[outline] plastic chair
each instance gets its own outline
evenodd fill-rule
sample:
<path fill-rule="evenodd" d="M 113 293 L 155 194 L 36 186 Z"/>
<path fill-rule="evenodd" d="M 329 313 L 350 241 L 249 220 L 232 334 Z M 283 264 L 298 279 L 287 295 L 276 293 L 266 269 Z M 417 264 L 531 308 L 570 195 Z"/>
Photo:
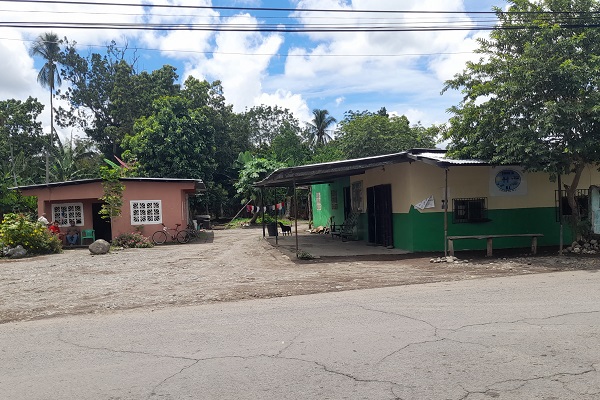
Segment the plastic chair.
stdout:
<path fill-rule="evenodd" d="M 92 229 L 88 229 L 90 230 L 83 230 L 81 233 L 80 243 L 83 245 L 84 238 L 85 239 L 92 239 L 92 243 L 96 240 L 95 237 L 95 231 Z"/>

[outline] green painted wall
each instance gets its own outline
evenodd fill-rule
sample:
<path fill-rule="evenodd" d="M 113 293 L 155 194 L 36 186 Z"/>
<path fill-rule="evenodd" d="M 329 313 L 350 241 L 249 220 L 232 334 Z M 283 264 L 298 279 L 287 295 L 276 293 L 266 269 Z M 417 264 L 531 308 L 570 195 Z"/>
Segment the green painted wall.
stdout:
<path fill-rule="evenodd" d="M 335 224 L 342 224 L 344 221 L 344 196 L 343 187 L 350 187 L 350 179 L 348 177 L 339 179 L 331 183 L 326 184 L 312 185 L 312 199 L 313 221 L 313 226 L 329 226 L 330 217 L 333 216 Z M 332 189 L 337 192 L 337 208 L 332 208 L 331 193 Z M 321 201 L 321 210 L 317 210 L 317 198 L 316 193 L 320 193 Z"/>
<path fill-rule="evenodd" d="M 452 214 L 448 212 L 448 235 L 459 235 L 540 233 L 545 236 L 538 239 L 538 246 L 559 245 L 559 224 L 555 221 L 555 208 L 530 208 L 528 209 L 488 210 L 488 217 L 491 221 L 483 223 L 468 223 L 452 224 Z M 394 247 L 414 252 L 444 251 L 444 212 L 428 213 L 421 213 L 412 207 L 408 214 L 394 214 L 393 218 L 394 228 Z M 529 247 L 531 243 L 531 238 L 500 238 L 494 240 L 494 248 L 512 248 Z M 457 240 L 454 244 L 455 250 L 486 249 L 486 240 Z M 570 243 L 572 239 L 568 225 L 564 227 L 564 243 Z"/>

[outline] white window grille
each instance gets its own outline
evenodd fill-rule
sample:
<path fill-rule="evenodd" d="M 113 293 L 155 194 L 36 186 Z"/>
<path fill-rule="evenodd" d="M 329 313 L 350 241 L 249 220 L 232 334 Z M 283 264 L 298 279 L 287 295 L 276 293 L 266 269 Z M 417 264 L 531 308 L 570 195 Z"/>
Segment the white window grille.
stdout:
<path fill-rule="evenodd" d="M 69 226 L 71 221 L 75 221 L 75 226 L 83 226 L 84 224 L 83 203 L 61 203 L 59 204 L 52 204 L 52 221 L 57 221 L 59 224 L 59 226 Z"/>
<path fill-rule="evenodd" d="M 132 200 L 130 203 L 131 225 L 149 224 L 157 224 L 162 223 L 162 205 L 161 200 Z"/>
<path fill-rule="evenodd" d="M 322 207 L 321 200 L 321 194 L 320 192 L 316 192 L 316 210 L 321 211 Z"/>

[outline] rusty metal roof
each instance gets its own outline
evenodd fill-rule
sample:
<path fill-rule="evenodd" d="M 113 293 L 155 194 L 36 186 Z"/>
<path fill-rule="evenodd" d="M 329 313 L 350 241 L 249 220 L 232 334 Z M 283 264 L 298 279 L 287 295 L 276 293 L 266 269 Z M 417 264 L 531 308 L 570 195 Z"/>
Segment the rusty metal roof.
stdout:
<path fill-rule="evenodd" d="M 488 165 L 487 163 L 477 160 L 458 160 L 446 158 L 446 150 L 440 149 L 413 149 L 402 152 L 370 157 L 291 167 L 278 169 L 261 181 L 254 185 L 260 187 L 282 187 L 296 185 L 326 183 L 339 178 L 363 174 L 370 169 L 398 163 L 420 161 L 443 168 L 458 166 Z"/>
<path fill-rule="evenodd" d="M 56 187 L 76 185 L 98 182 L 102 182 L 102 178 L 91 178 L 89 179 L 84 179 L 60 182 L 53 182 L 46 184 L 38 184 L 14 187 L 8 188 L 14 190 L 20 190 L 35 189 L 47 187 Z M 120 180 L 125 182 L 129 181 L 152 182 L 194 182 L 197 191 L 205 191 L 206 187 L 203 181 L 199 179 L 190 179 L 168 178 L 155 178 L 133 177 L 129 177 L 125 178 L 120 178 Z"/>

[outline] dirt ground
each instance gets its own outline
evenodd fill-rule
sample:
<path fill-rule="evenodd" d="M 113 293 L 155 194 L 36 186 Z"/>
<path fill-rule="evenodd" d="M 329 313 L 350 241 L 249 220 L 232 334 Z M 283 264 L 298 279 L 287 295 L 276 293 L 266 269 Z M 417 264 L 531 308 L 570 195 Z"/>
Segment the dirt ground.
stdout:
<path fill-rule="evenodd" d="M 430 263 L 431 255 L 417 255 L 386 257 L 335 257 L 304 261 L 292 259 L 275 248 L 262 238 L 262 230 L 254 229 L 214 230 L 214 240 L 208 242 L 159 246 L 149 249 L 127 249 L 94 256 L 86 249 L 65 250 L 62 254 L 41 256 L 17 260 L 0 259 L 0 323 L 29 320 L 67 315 L 105 313 L 135 308 L 153 309 L 219 302 L 245 300 L 358 289 L 527 274 L 579 269 L 600 270 L 600 258 L 545 255 L 534 257 L 482 258 L 470 259 L 468 263 Z M 468 254 L 459 255 L 463 260 Z"/>

